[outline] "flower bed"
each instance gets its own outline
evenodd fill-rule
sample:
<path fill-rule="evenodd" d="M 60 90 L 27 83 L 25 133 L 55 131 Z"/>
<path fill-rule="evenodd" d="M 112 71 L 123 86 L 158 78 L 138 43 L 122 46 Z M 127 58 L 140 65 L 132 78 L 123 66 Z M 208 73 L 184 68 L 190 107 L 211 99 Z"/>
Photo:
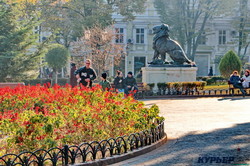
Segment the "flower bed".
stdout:
<path fill-rule="evenodd" d="M 117 94 L 109 92 L 102 92 L 99 86 L 89 89 L 72 88 L 69 86 L 61 87 L 56 85 L 52 88 L 48 88 L 38 85 L 36 86 L 28 86 L 18 87 L 14 89 L 6 88 L 0 88 L 0 156 L 9 153 L 18 153 L 25 150 L 30 151 L 37 149 L 48 149 L 56 146 L 61 147 L 66 144 L 71 145 L 89 141 L 106 139 L 137 132 L 157 126 L 157 120 L 162 120 L 163 118 L 159 116 L 159 108 L 155 105 L 150 108 L 145 108 L 143 103 L 135 100 L 131 97 L 123 98 L 122 94 Z"/>

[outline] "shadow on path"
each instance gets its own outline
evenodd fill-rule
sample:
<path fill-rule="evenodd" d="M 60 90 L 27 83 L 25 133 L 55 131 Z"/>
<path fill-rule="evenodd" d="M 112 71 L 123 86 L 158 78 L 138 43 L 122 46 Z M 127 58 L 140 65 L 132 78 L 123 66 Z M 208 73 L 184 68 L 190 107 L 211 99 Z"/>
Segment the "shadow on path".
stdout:
<path fill-rule="evenodd" d="M 226 97 L 223 97 L 218 99 L 218 101 L 222 101 L 229 100 L 233 101 L 236 100 L 249 100 L 250 98 L 250 96 L 244 96 L 246 97 L 238 96 L 230 96 Z M 199 97 L 189 97 L 191 98 L 186 97 L 184 98 L 180 97 L 178 98 L 168 98 L 164 99 L 160 98 L 158 99 L 154 99 L 155 101 L 159 100 L 164 101 L 179 100 L 183 101 L 184 100 L 191 100 L 189 99 L 195 100 L 202 99 Z M 142 99 L 139 101 L 149 101 L 153 99 L 151 99 Z M 213 98 L 219 98 L 217 97 L 209 97 L 210 99 Z M 152 104 L 145 104 L 148 105 L 152 105 L 155 103 L 150 103 Z"/>
<path fill-rule="evenodd" d="M 250 98 L 248 97 L 240 97 L 236 96 L 238 97 L 227 97 L 218 99 L 218 101 L 231 100 L 232 101 L 243 100 L 247 100 Z"/>
<path fill-rule="evenodd" d="M 116 165 L 125 165 L 130 166 L 134 165 L 143 166 L 143 165 L 148 166 L 150 165 L 155 166 L 168 166 L 177 165 L 184 166 L 188 165 L 192 166 L 195 165 L 250 165 L 250 123 L 244 123 L 242 124 L 238 124 L 230 128 L 219 129 L 214 131 L 201 134 L 191 132 L 175 140 L 171 141 L 163 146 L 156 150 L 146 154 L 133 159 L 128 160 L 121 163 L 113 164 Z M 222 162 L 224 156 L 224 164 Z M 229 163 L 229 160 L 233 160 L 233 161 Z"/>

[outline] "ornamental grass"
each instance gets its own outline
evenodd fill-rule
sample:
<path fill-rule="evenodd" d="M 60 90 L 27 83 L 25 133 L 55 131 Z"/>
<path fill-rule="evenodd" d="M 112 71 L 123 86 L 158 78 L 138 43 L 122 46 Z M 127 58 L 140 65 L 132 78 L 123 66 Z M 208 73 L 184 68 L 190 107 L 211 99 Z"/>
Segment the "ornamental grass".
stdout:
<path fill-rule="evenodd" d="M 91 88 L 82 88 L 66 86 L 63 87 L 56 85 L 50 89 L 45 86 L 35 85 L 37 86 L 21 86 L 13 89 L 7 88 L 0 88 L 0 156 L 9 153 L 19 153 L 23 151 L 33 151 L 39 149 L 48 149 L 54 147 L 61 147 L 66 144 L 71 145 L 77 145 L 83 142 L 98 141 L 105 139 L 126 135 L 155 127 L 158 121 L 163 119 L 159 114 L 159 108 L 155 105 L 149 108 L 145 108 L 143 102 L 138 101 L 129 96 L 124 98 L 123 94 L 118 94 L 105 91 L 104 93 L 99 86 Z"/>

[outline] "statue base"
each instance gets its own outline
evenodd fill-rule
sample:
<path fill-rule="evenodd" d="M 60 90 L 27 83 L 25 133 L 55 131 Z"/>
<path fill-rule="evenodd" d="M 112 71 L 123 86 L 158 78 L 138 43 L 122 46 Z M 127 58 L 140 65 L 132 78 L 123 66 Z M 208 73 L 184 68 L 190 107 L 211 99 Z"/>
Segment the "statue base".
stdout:
<path fill-rule="evenodd" d="M 155 85 L 153 89 L 156 92 L 158 88 L 157 87 L 157 83 L 177 82 L 191 82 L 196 81 L 196 79 L 197 67 L 191 67 L 190 65 L 180 66 L 168 65 L 160 66 L 152 65 L 154 66 L 144 67 L 142 69 L 142 82 L 147 83 L 154 83 Z"/>
<path fill-rule="evenodd" d="M 149 65 L 147 66 L 152 67 L 196 67 L 196 64 L 194 63 L 186 64 L 188 63 L 180 64 L 176 62 L 170 61 L 171 62 L 166 61 L 163 61 L 159 59 L 155 59 L 157 60 L 153 60 L 152 62 L 148 62 Z"/>
<path fill-rule="evenodd" d="M 178 64 L 151 64 L 147 66 L 150 67 L 167 67 L 171 68 L 176 67 L 174 68 L 179 67 L 196 67 L 195 63 L 194 65 L 190 64 L 180 64 L 182 65 Z"/>

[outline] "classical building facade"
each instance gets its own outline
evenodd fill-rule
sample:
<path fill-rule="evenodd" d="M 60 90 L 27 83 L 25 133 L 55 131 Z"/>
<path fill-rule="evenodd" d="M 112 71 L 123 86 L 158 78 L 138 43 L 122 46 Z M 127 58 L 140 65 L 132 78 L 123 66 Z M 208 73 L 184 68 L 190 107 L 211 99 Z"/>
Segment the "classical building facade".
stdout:
<path fill-rule="evenodd" d="M 137 14 L 133 21 L 128 21 L 124 22 L 122 16 L 115 14 L 114 13 L 113 17 L 116 21 L 115 28 L 116 34 L 116 38 L 115 42 L 124 45 L 124 49 L 126 50 L 125 63 L 125 67 L 124 72 L 132 71 L 135 75 L 138 74 L 141 68 L 146 66 L 148 62 L 151 62 L 153 55 L 152 43 L 153 39 L 152 28 L 157 25 L 161 24 L 160 18 L 154 6 L 153 0 L 148 0 L 145 5 L 146 5 L 146 11 L 142 14 Z"/>
<path fill-rule="evenodd" d="M 129 71 L 133 71 L 134 75 L 138 74 L 141 68 L 147 66 L 152 60 L 154 52 L 152 48 L 153 38 L 152 29 L 154 26 L 162 24 L 157 10 L 154 6 L 154 0 L 147 0 L 146 5 L 145 3 L 146 8 L 144 13 L 135 15 L 135 19 L 131 21 L 124 21 L 122 16 L 118 14 L 114 13 L 113 18 L 116 22 L 114 26 L 115 30 L 116 36 L 115 42 L 123 46 L 125 54 L 123 67 L 122 68 L 126 75 Z M 233 16 L 228 16 L 214 17 L 213 19 L 209 20 L 206 26 L 206 32 L 202 38 L 196 52 L 195 58 L 194 60 L 198 68 L 197 76 L 207 76 L 211 69 L 213 70 L 213 75 L 220 75 L 218 68 L 218 64 L 221 57 L 229 50 L 234 50 L 237 54 L 238 44 L 237 40 L 238 32 L 234 28 L 232 22 L 240 13 L 235 12 Z M 41 31 L 39 41 L 45 40 L 50 33 Z M 109 72 L 109 76 L 115 76 L 114 66 L 111 66 Z M 245 49 L 247 50 L 245 59 L 250 63 L 250 53 L 249 49 Z M 247 41 L 250 42 L 250 36 L 248 35 Z M 250 9 L 250 0 L 248 3 Z M 63 68 L 61 73 L 65 73 L 64 72 Z M 185 52 L 185 46 L 181 46 L 184 48 Z"/>
<path fill-rule="evenodd" d="M 131 71 L 135 74 L 139 72 L 141 67 L 147 66 L 147 62 L 151 62 L 153 55 L 152 42 L 153 36 L 152 31 L 152 27 L 161 24 L 160 17 L 157 10 L 154 6 L 154 0 L 148 0 L 146 4 L 146 9 L 144 13 L 136 16 L 134 20 L 129 22 L 121 20 L 124 18 L 114 13 L 113 17 L 116 21 L 115 27 L 116 29 L 116 43 L 123 44 L 127 54 L 125 58 L 125 73 Z M 220 75 L 218 68 L 218 63 L 221 57 L 229 50 L 233 50 L 237 53 L 237 39 L 238 33 L 233 27 L 232 20 L 237 16 L 236 12 L 234 16 L 220 17 L 216 17 L 208 22 L 206 28 L 209 34 L 205 34 L 198 47 L 195 57 L 195 61 L 198 67 L 197 76 L 207 76 L 210 70 L 213 69 L 213 75 Z M 247 55 L 246 59 L 249 59 L 249 52 L 247 49 Z M 185 46 L 182 47 L 185 49 Z"/>
<path fill-rule="evenodd" d="M 230 50 L 234 50 L 236 54 L 237 53 L 238 45 L 238 41 L 237 36 L 239 35 L 237 31 L 238 30 L 235 30 L 233 26 L 233 22 L 234 16 L 230 17 L 216 17 L 209 21 L 206 28 L 208 31 L 209 35 L 204 35 L 204 37 L 198 48 L 196 52 L 195 61 L 198 67 L 197 75 L 200 76 L 207 76 L 209 72 L 209 69 L 212 68 L 213 70 L 213 74 L 216 75 L 220 75 L 220 73 L 218 69 L 219 62 L 221 58 L 224 54 Z M 244 59 L 249 62 L 249 51 L 248 49 L 246 55 Z M 248 39 L 249 41 L 249 37 L 248 35 Z"/>

